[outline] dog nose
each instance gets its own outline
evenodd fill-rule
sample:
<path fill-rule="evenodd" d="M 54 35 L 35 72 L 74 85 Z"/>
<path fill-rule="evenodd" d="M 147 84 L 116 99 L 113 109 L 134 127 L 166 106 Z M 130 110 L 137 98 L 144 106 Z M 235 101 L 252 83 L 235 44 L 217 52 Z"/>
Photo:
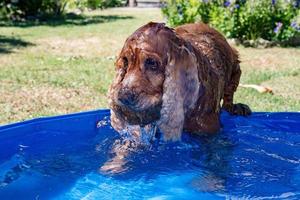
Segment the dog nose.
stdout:
<path fill-rule="evenodd" d="M 118 98 L 121 103 L 122 101 L 122 104 L 129 106 L 131 106 L 135 104 L 137 99 L 137 94 L 131 89 L 126 87 L 121 89 L 120 90 L 118 94 Z"/>

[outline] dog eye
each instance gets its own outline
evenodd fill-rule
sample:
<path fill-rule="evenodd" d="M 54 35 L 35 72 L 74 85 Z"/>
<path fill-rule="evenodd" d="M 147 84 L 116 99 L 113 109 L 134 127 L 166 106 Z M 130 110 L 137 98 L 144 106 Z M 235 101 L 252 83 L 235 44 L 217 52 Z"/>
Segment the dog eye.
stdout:
<path fill-rule="evenodd" d="M 151 58 L 147 58 L 144 63 L 144 64 L 147 70 L 148 69 L 154 71 L 158 69 L 159 65 L 159 63 L 155 60 Z"/>

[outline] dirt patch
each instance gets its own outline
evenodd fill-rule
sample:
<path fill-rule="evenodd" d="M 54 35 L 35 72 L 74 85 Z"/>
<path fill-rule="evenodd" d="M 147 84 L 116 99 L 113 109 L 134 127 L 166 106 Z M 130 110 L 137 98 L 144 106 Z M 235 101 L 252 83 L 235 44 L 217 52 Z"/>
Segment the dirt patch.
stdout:
<path fill-rule="evenodd" d="M 291 48 L 287 49 L 281 48 L 276 48 L 278 47 L 274 48 L 264 49 L 242 48 L 238 48 L 240 55 L 242 63 L 241 62 L 242 67 L 245 67 L 251 69 L 262 69 L 275 70 L 292 69 L 299 66 L 300 62 L 300 51 L 299 49 Z"/>
<path fill-rule="evenodd" d="M 18 121 L 26 119 L 40 116 L 69 113 L 95 109 L 105 106 L 106 102 L 106 96 L 98 94 L 94 91 L 87 88 L 63 88 L 48 86 L 23 86 L 19 87 L 15 86 L 5 90 L 0 89 L 0 124 L 14 121 Z"/>
<path fill-rule="evenodd" d="M 112 39 L 108 40 L 106 39 L 108 38 L 102 39 L 99 37 L 84 37 L 73 39 L 67 39 L 59 37 L 53 37 L 47 38 L 37 40 L 37 44 L 38 44 L 36 48 L 31 48 L 35 51 L 42 51 L 56 55 L 61 56 L 66 56 L 99 57 L 99 56 L 104 57 L 108 57 L 114 55 L 116 55 L 121 47 L 118 41 Z"/>
<path fill-rule="evenodd" d="M 262 83 L 263 86 L 268 86 L 272 88 L 273 90 L 274 95 L 278 95 L 282 96 L 286 98 L 291 98 L 300 101 L 300 75 L 297 76 L 281 77 L 280 78 L 272 79 L 268 81 Z"/>

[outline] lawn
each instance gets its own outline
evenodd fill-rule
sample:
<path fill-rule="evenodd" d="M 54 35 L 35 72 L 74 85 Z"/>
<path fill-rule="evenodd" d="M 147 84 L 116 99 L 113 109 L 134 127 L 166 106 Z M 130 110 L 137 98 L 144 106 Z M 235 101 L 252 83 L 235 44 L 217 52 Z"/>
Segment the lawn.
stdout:
<path fill-rule="evenodd" d="M 119 8 L 86 13 L 84 17 L 69 16 L 63 20 L 44 22 L 19 23 L 14 25 L 4 22 L 0 22 L 0 124 L 10 123 L 41 116 L 47 116 L 103 108 L 107 108 L 107 100 L 106 93 L 114 75 L 114 61 L 126 38 L 137 28 L 148 21 L 164 21 L 159 9 L 129 9 Z M 261 94 L 251 89 L 239 88 L 234 101 L 246 103 L 255 111 L 300 111 L 300 48 L 280 48 L 258 49 L 238 47 L 241 57 L 243 74 L 241 79 L 241 83 L 259 84 L 271 87 L 275 94 Z"/>

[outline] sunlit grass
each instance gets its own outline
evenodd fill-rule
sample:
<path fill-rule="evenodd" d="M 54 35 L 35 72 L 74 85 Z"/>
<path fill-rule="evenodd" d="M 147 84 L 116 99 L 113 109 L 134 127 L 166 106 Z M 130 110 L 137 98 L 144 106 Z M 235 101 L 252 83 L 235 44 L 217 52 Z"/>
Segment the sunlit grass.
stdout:
<path fill-rule="evenodd" d="M 13 122 L 40 116 L 55 115 L 101 108 L 107 108 L 107 90 L 114 76 L 114 60 L 125 40 L 132 32 L 142 25 L 150 21 L 164 21 L 159 9 L 111 9 L 87 13 L 87 18 L 77 19 L 74 24 L 71 19 L 67 22 L 61 21 L 56 25 L 44 23 L 12 26 L 4 23 L 0 30 L 0 124 Z M 243 74 L 241 79 L 242 83 L 260 84 L 272 87 L 275 95 L 267 94 L 260 94 L 250 89 L 238 88 L 235 101 L 249 104 L 254 111 L 300 111 L 300 89 L 299 85 L 300 79 L 300 49 L 288 48 L 254 49 L 238 47 L 241 57 Z M 1 42 L 1 37 L 14 40 L 6 40 Z"/>

